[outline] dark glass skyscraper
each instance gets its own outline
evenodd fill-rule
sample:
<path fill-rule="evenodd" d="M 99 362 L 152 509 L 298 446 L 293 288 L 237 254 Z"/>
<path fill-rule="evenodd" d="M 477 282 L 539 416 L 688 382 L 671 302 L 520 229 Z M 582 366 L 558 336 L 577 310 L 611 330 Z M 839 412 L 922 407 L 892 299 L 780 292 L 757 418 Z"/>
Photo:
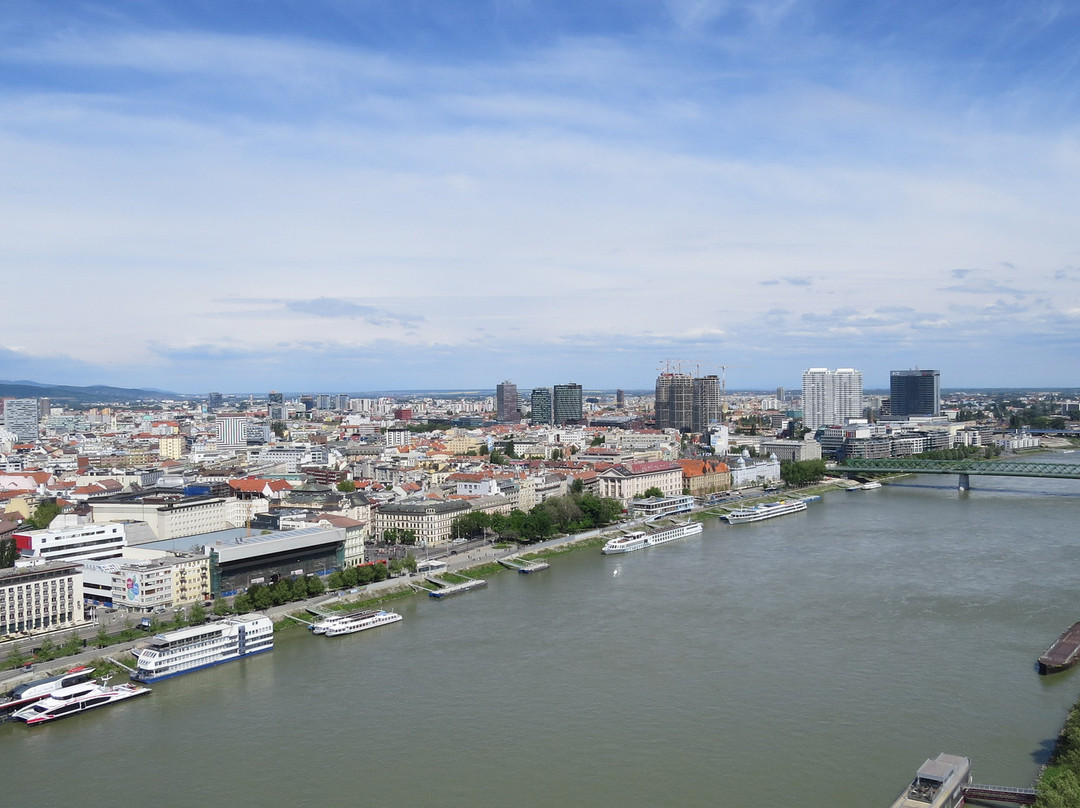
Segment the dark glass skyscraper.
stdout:
<path fill-rule="evenodd" d="M 553 417 L 555 425 L 574 424 L 581 423 L 583 419 L 582 387 L 578 384 L 570 383 L 559 385 L 555 385 L 553 399 Z"/>
<path fill-rule="evenodd" d="M 501 423 L 516 422 L 521 418 L 519 407 L 517 385 L 509 381 L 505 381 L 497 385 L 496 397 L 497 419 Z"/>
<path fill-rule="evenodd" d="M 923 416 L 941 416 L 940 391 L 940 371 L 923 369 L 891 371 L 890 386 L 890 414 L 894 417 Z"/>
<path fill-rule="evenodd" d="M 530 404 L 531 408 L 530 419 L 530 424 L 551 424 L 553 415 L 552 410 L 552 392 L 550 388 L 534 388 L 531 393 L 531 399 Z"/>

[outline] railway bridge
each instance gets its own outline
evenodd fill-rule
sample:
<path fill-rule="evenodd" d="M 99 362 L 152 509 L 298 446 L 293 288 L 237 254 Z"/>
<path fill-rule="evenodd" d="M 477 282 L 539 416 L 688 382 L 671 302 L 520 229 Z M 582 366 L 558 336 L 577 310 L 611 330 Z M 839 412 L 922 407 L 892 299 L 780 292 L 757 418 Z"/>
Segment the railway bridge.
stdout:
<path fill-rule="evenodd" d="M 1066 479 L 1080 479 L 1080 463 L 1041 463 L 1013 460 L 928 460 L 912 458 L 850 458 L 837 465 L 835 470 L 849 473 L 874 474 L 916 473 L 921 474 L 956 474 L 959 478 L 958 487 L 962 490 L 970 489 L 970 476 L 1036 477 Z"/>

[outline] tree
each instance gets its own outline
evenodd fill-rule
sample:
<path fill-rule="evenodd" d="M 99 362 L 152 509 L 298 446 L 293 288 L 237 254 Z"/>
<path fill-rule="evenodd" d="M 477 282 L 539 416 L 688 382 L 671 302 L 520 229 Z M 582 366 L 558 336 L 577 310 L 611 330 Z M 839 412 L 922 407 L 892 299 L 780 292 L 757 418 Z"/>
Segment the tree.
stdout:
<path fill-rule="evenodd" d="M 404 567 L 408 569 L 412 572 L 416 572 L 417 568 L 417 559 L 412 553 L 408 553 L 405 557 L 403 561 Z"/>
<path fill-rule="evenodd" d="M 601 446 L 605 444 L 605 436 L 601 435 L 596 435 L 589 444 L 593 447 Z"/>
<path fill-rule="evenodd" d="M 326 584 L 327 588 L 334 590 L 335 589 L 340 589 L 344 587 L 342 572 L 339 570 L 335 570 L 327 577 Z"/>
<path fill-rule="evenodd" d="M 215 616 L 224 616 L 230 614 L 232 610 L 225 598 L 219 595 L 214 599 L 213 612 Z"/>
<path fill-rule="evenodd" d="M 375 581 L 375 576 L 374 565 L 366 564 L 356 568 L 352 568 L 355 574 L 354 585 L 365 585 Z"/>
<path fill-rule="evenodd" d="M 59 650 L 59 656 L 72 656 L 80 652 L 83 647 L 83 643 L 81 639 L 75 632 L 71 632 L 67 637 Z"/>
<path fill-rule="evenodd" d="M 820 481 L 826 475 L 826 468 L 824 459 L 802 461 L 782 461 L 780 472 L 782 480 L 788 485 L 794 487 L 803 486 Z"/>
<path fill-rule="evenodd" d="M 271 422 L 271 429 L 277 438 L 282 439 L 286 436 L 286 428 L 283 422 L 279 420 L 275 420 Z"/>
<path fill-rule="evenodd" d="M 574 478 L 571 484 L 570 489 L 571 494 L 580 494 L 584 492 L 584 484 L 582 479 L 578 478 Z"/>
<path fill-rule="evenodd" d="M 54 644 L 50 638 L 46 637 L 42 641 L 40 646 L 37 652 L 37 656 L 42 660 L 51 660 L 55 654 L 55 648 Z"/>
<path fill-rule="evenodd" d="M 551 453 L 551 459 L 556 461 L 561 460 L 563 456 L 563 451 L 559 448 L 555 448 Z"/>
<path fill-rule="evenodd" d="M 200 625 L 206 621 L 207 615 L 205 607 L 200 603 L 195 603 L 190 606 L 188 610 L 188 621 L 193 625 Z"/>
<path fill-rule="evenodd" d="M 55 517 L 61 513 L 62 509 L 56 503 L 55 499 L 43 500 L 35 509 L 27 521 L 34 529 L 47 529 Z"/>
<path fill-rule="evenodd" d="M 643 491 L 643 495 L 645 498 L 649 498 L 656 497 L 661 498 L 665 495 L 659 487 L 653 486 Z"/>
<path fill-rule="evenodd" d="M 102 624 L 99 628 L 95 637 L 94 644 L 99 648 L 106 648 L 110 643 L 110 639 L 105 626 Z"/>
<path fill-rule="evenodd" d="M 7 657 L 7 661 L 10 667 L 20 667 L 25 663 L 27 658 L 17 646 L 13 645 L 10 650 Z"/>
<path fill-rule="evenodd" d="M 353 480 L 348 479 L 338 482 L 336 487 L 339 492 L 346 493 L 351 493 L 356 490 L 356 486 Z"/>
<path fill-rule="evenodd" d="M 13 568 L 18 552 L 15 540 L 10 537 L 0 538 L 0 568 Z"/>
<path fill-rule="evenodd" d="M 254 611 L 254 605 L 252 597 L 247 593 L 239 593 L 234 599 L 233 607 L 238 614 L 243 614 Z"/>
<path fill-rule="evenodd" d="M 321 577 L 317 575 L 310 575 L 306 577 L 308 597 L 313 597 L 323 593 L 325 590 L 325 585 Z"/>

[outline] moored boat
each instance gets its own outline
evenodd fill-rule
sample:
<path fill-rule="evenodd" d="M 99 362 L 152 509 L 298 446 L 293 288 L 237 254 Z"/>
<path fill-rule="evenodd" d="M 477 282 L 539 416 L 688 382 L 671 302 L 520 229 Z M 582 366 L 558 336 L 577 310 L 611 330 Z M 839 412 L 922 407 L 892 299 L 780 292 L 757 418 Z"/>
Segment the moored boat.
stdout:
<path fill-rule="evenodd" d="M 806 510 L 808 505 L 803 499 L 783 500 L 777 502 L 765 503 L 751 507 L 735 509 L 722 517 L 730 524 L 740 524 L 760 521 Z"/>
<path fill-rule="evenodd" d="M 613 554 L 626 553 L 646 547 L 647 545 L 646 535 L 644 531 L 633 531 L 612 539 L 605 543 L 601 551 L 602 554 Z"/>
<path fill-rule="evenodd" d="M 149 688 L 127 683 L 112 686 L 105 683 L 88 682 L 63 688 L 15 712 L 12 717 L 29 725 L 35 725 L 64 718 L 151 692 Z"/>
<path fill-rule="evenodd" d="M 957 808 L 965 803 L 964 787 L 971 782 L 971 764 L 969 758 L 941 753 L 934 759 L 928 759 L 917 772 L 914 780 L 894 802 L 890 808 Z"/>
<path fill-rule="evenodd" d="M 31 681 L 17 686 L 12 690 L 8 698 L 0 702 L 0 720 L 17 710 L 44 698 L 55 692 L 64 688 L 92 681 L 94 672 L 93 668 L 86 666 L 78 666 L 70 669 L 65 673 Z"/>
<path fill-rule="evenodd" d="M 1038 674 L 1045 675 L 1061 672 L 1075 666 L 1080 660 L 1080 622 L 1074 624 L 1063 633 L 1037 660 Z"/>
<path fill-rule="evenodd" d="M 383 610 L 363 610 L 344 614 L 328 616 L 310 626 L 313 633 L 329 636 L 337 636 L 354 633 L 372 628 L 397 622 L 403 619 L 400 614 Z"/>
<path fill-rule="evenodd" d="M 156 635 L 147 646 L 132 652 L 138 659 L 137 669 L 130 677 L 136 681 L 149 683 L 272 650 L 273 646 L 273 622 L 265 615 L 253 613 L 206 624 L 184 628 Z"/>
<path fill-rule="evenodd" d="M 695 534 L 701 533 L 703 529 L 702 523 L 692 520 L 665 527 L 650 527 L 646 534 L 647 546 L 654 546 Z"/>

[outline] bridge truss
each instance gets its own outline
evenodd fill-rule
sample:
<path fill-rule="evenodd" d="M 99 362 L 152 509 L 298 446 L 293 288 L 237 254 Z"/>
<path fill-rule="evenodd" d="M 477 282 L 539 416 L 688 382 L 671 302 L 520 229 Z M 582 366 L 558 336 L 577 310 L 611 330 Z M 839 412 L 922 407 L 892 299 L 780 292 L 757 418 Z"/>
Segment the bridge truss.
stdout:
<path fill-rule="evenodd" d="M 837 471 L 868 473 L 899 473 L 946 474 L 1074 479 L 1080 479 L 1080 463 L 1039 463 L 1008 460 L 929 460 L 909 458 L 889 458 L 875 459 L 851 458 L 836 466 Z"/>

